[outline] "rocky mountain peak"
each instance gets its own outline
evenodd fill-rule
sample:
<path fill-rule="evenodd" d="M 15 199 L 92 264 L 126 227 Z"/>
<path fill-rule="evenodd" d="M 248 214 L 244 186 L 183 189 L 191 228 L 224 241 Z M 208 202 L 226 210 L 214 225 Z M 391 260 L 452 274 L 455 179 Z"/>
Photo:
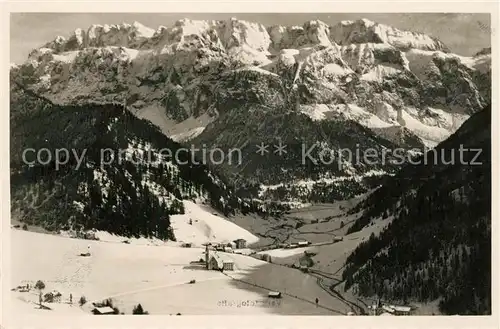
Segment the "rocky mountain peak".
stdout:
<path fill-rule="evenodd" d="M 393 27 L 378 23 L 365 19 L 361 19 L 354 21 L 343 21 L 331 27 L 330 30 L 331 38 L 336 42 L 341 45 L 356 43 L 382 43 L 389 44 L 401 50 L 416 49 L 448 52 L 448 48 L 440 41 L 435 38 L 422 33 L 407 31 L 403 31 Z"/>
<path fill-rule="evenodd" d="M 278 25 L 269 27 L 268 32 L 271 38 L 273 49 L 279 51 L 285 49 L 316 45 L 331 46 L 332 42 L 330 38 L 329 26 L 325 23 L 319 20 L 306 21 L 302 26 L 282 26 Z"/>
<path fill-rule="evenodd" d="M 228 20 L 202 20 L 180 19 L 169 27 L 161 26 L 155 31 L 139 23 L 111 25 L 93 25 L 86 30 L 77 29 L 67 38 L 59 37 L 32 52 L 25 64 L 11 69 L 11 76 L 18 82 L 57 103 L 85 102 L 126 102 L 137 116 L 148 118 L 169 135 L 182 133 L 176 127 L 199 133 L 221 113 L 249 106 L 282 107 L 305 114 L 314 120 L 351 119 L 386 136 L 392 135 L 394 125 L 404 127 L 432 146 L 448 136 L 471 114 L 484 106 L 490 99 L 491 54 L 484 50 L 474 57 L 465 57 L 446 52 L 446 46 L 431 36 L 419 33 L 401 30 L 365 19 L 341 22 L 331 26 L 319 20 L 310 20 L 299 26 L 269 26 L 232 18 Z M 185 120 L 190 122 L 186 129 Z"/>
<path fill-rule="evenodd" d="M 342 45 L 366 43 L 382 43 L 391 45 L 399 49 L 415 49 L 447 51 L 446 46 L 438 40 L 425 34 L 401 30 L 365 19 L 353 21 L 343 21 L 331 26 L 319 20 L 311 20 L 306 22 L 301 26 L 274 26 L 266 27 L 262 24 L 237 19 L 233 17 L 228 20 L 215 21 L 211 20 L 194 20 L 185 18 L 177 21 L 170 27 L 160 26 L 155 30 L 138 22 L 117 24 L 94 24 L 85 30 L 80 27 L 72 32 L 69 37 L 58 36 L 40 48 L 53 49 L 55 53 L 78 50 L 89 47 L 121 46 L 136 49 L 153 49 L 169 46 L 179 42 L 199 39 L 203 41 L 199 46 L 209 48 L 212 43 L 222 45 L 227 49 L 238 47 L 246 48 L 246 51 L 265 52 L 314 45 Z"/>

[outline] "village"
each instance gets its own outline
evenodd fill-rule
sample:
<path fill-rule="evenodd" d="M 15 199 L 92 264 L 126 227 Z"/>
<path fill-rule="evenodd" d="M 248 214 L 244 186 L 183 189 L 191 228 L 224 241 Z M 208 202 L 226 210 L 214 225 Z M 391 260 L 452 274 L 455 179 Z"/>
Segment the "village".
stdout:
<path fill-rule="evenodd" d="M 254 259 L 258 262 L 272 263 L 272 257 L 268 254 L 274 249 L 269 249 L 259 253 L 248 247 L 246 239 L 238 238 L 231 242 L 223 243 L 204 243 L 204 249 L 187 242 L 182 243 L 179 250 L 192 250 L 191 257 L 196 259 L 189 261 L 189 272 L 184 274 L 192 273 L 191 277 L 184 276 L 184 282 L 178 282 L 177 285 L 187 284 L 193 286 L 202 285 L 207 281 L 220 279 L 215 273 L 219 272 L 227 279 L 248 284 L 260 288 L 268 299 L 279 299 L 292 297 L 297 300 L 303 300 L 310 304 L 316 304 L 316 308 L 326 311 L 335 312 L 346 315 L 359 315 L 359 312 L 353 312 L 351 308 L 345 308 L 337 311 L 338 307 L 333 308 L 324 301 L 332 296 L 311 297 L 301 296 L 297 293 L 292 293 L 290 288 L 275 289 L 275 285 L 268 285 L 265 279 L 257 281 L 243 277 L 240 273 L 248 269 L 248 260 Z M 41 309 L 50 310 L 56 310 L 67 307 L 78 308 L 85 312 L 97 315 L 122 314 L 118 309 L 123 310 L 123 301 L 112 302 L 112 293 L 110 298 L 95 299 L 88 301 L 84 295 L 80 296 L 76 293 L 69 293 L 60 289 L 46 289 L 45 284 L 49 287 L 50 281 L 34 280 L 12 289 L 25 303 L 38 304 Z M 384 304 L 379 302 L 369 306 L 367 315 L 411 315 L 411 307 Z M 272 264 L 278 268 L 299 270 L 306 275 L 310 271 L 315 272 L 306 265 L 291 266 Z M 91 260 L 96 255 L 89 244 L 77 257 Z M 309 247 L 312 243 L 308 241 L 303 241 L 285 246 L 281 250 Z M 133 312 L 138 312 L 137 307 L 142 303 L 148 306 L 148 310 L 150 310 L 149 304 L 136 299 Z M 184 314 L 185 311 L 174 313 L 177 315 Z M 200 271 L 207 271 L 207 275 L 203 275 Z M 148 314 L 140 312 L 131 314 Z M 137 293 L 143 291 L 138 288 Z M 215 275 L 208 274 L 211 272 Z"/>

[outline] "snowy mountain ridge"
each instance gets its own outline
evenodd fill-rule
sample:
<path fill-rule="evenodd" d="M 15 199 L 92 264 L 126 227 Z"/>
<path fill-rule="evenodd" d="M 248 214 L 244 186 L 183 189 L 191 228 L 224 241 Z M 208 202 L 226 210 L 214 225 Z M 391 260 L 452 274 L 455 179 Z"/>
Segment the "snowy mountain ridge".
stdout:
<path fill-rule="evenodd" d="M 247 47 L 255 51 L 270 52 L 316 44 L 329 45 L 343 45 L 357 43 L 386 43 L 398 48 L 412 48 L 426 50 L 437 50 L 447 52 L 447 47 L 439 40 L 421 33 L 400 30 L 383 24 L 379 24 L 365 19 L 354 21 L 343 21 L 335 25 L 329 26 L 320 20 L 313 20 L 306 22 L 301 26 L 286 26 L 276 25 L 267 27 L 262 24 L 232 18 L 227 21 L 213 21 L 183 19 L 176 21 L 172 27 L 159 26 L 156 30 L 145 26 L 138 22 L 117 24 L 92 25 L 86 31 L 80 28 L 76 29 L 69 37 L 58 36 L 52 41 L 41 47 L 52 49 L 57 53 L 61 52 L 79 50 L 89 47 L 97 47 L 114 46 L 145 50 L 165 47 L 175 44 L 185 44 L 197 40 L 202 43 L 209 44 L 213 43 L 228 50 L 235 47 Z"/>
<path fill-rule="evenodd" d="M 443 43 L 428 35 L 398 29 L 366 20 L 344 21 L 332 26 L 317 20 L 311 20 L 300 26 L 270 26 L 234 19 L 223 21 L 201 21 L 182 19 L 167 27 L 161 26 L 155 30 L 138 23 L 113 25 L 93 25 L 86 30 L 78 29 L 67 38 L 59 37 L 32 52 L 24 64 L 11 66 L 11 80 L 57 104 L 120 103 L 138 117 L 146 119 L 159 127 L 164 134 L 182 142 L 193 141 L 198 145 L 222 145 L 230 148 L 251 144 L 253 132 L 246 129 L 230 130 L 243 117 L 247 121 L 238 123 L 248 127 L 254 124 L 248 120 L 264 121 L 273 126 L 266 128 L 255 125 L 268 139 L 281 138 L 285 131 L 293 135 L 286 123 L 277 130 L 273 119 L 288 113 L 298 113 L 296 124 L 307 126 L 311 130 L 301 132 L 303 137 L 318 139 L 316 130 L 326 121 L 345 122 L 353 121 L 368 129 L 371 133 L 404 148 L 435 145 L 449 136 L 472 114 L 484 107 L 491 100 L 491 49 L 486 49 L 471 57 L 451 54 Z M 359 138 L 367 145 L 371 136 L 361 134 Z M 263 185 L 275 184 L 270 181 L 261 181 Z M 331 138 L 332 145 L 342 146 Z M 229 132 L 234 136 L 217 136 Z M 308 120 L 315 121 L 312 125 L 304 124 Z M 292 177 L 295 182 L 305 177 Z M 345 138 L 346 134 L 341 134 L 335 138 Z"/>
<path fill-rule="evenodd" d="M 67 38 L 60 36 L 31 52 L 26 62 L 21 65 L 11 65 L 11 71 L 23 84 L 57 103 L 70 103 L 79 101 L 126 102 L 138 116 L 148 118 L 170 136 L 183 133 L 187 130 L 201 131 L 221 111 L 214 102 L 219 96 L 217 85 L 207 85 L 207 80 L 215 81 L 226 73 L 235 72 L 233 78 L 246 80 L 250 71 L 260 79 L 270 80 L 263 75 L 273 75 L 287 95 L 282 95 L 314 118 L 325 116 L 320 107 L 311 112 L 311 106 L 348 104 L 347 111 L 356 106 L 376 116 L 390 126 L 401 125 L 402 120 L 396 120 L 396 107 L 407 104 L 425 110 L 426 106 L 440 108 L 453 116 L 456 112 L 469 115 L 486 103 L 474 81 L 474 75 L 488 75 L 491 67 L 491 54 L 486 53 L 476 57 L 466 57 L 447 53 L 447 47 L 435 38 L 415 32 L 403 31 L 367 20 L 344 21 L 332 26 L 317 20 L 308 21 L 302 26 L 266 26 L 233 18 L 227 21 L 202 21 L 181 19 L 168 28 L 161 25 L 156 31 L 139 23 L 112 25 L 93 25 L 86 30 L 77 29 Z M 414 75 L 432 89 L 416 91 L 421 94 L 439 93 L 430 104 L 421 104 L 419 97 L 403 90 L 395 95 L 391 88 L 384 88 L 384 84 L 401 86 L 402 79 L 407 81 L 403 87 L 415 90 Z M 416 117 L 429 133 L 421 134 L 418 128 L 407 126 L 418 135 L 434 144 L 442 140 L 441 126 L 431 119 L 426 121 Z M 448 86 L 442 82 L 444 72 L 457 71 L 457 79 L 464 80 L 461 95 L 444 95 L 458 92 L 455 84 Z M 205 113 L 210 114 L 201 122 L 178 127 L 178 123 L 191 117 L 198 118 Z M 457 127 L 447 128 L 449 134 Z M 312 99 L 303 99 L 312 94 Z M 367 99 L 366 94 L 374 98 Z"/>

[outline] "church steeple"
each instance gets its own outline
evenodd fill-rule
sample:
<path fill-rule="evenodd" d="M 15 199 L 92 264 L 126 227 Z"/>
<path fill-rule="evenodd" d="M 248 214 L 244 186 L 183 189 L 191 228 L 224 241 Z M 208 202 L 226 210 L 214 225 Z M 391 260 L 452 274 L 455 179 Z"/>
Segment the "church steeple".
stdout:
<path fill-rule="evenodd" d="M 205 256 L 205 260 L 206 268 L 209 269 L 209 243 L 206 244 Z"/>

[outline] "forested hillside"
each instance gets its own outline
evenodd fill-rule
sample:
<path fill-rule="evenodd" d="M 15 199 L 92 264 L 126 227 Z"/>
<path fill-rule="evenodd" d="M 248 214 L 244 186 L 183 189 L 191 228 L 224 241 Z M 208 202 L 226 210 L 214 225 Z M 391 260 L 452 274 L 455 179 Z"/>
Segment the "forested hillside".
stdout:
<path fill-rule="evenodd" d="M 68 106 L 55 105 L 15 85 L 11 89 L 11 185 L 12 213 L 19 220 L 44 227 L 49 230 L 70 229 L 80 230 L 94 228 L 120 234 L 151 236 L 167 239 L 174 239 L 169 220 L 169 215 L 183 213 L 182 199 L 190 199 L 208 202 L 215 208 L 227 213 L 234 211 L 230 204 L 237 205 L 229 190 L 221 179 L 210 173 L 205 165 L 192 163 L 191 155 L 186 152 L 179 152 L 177 159 L 169 157 L 169 153 L 159 153 L 163 148 L 174 154 L 181 146 L 165 136 L 148 121 L 139 119 L 119 105 L 95 104 Z M 59 162 L 68 162 L 57 166 L 56 149 L 67 149 L 69 154 L 59 153 Z M 36 151 L 46 149 L 38 159 Z M 23 151 L 33 149 L 26 153 L 23 161 Z M 111 152 L 115 158 L 111 160 Z"/>
<path fill-rule="evenodd" d="M 427 164 L 405 166 L 401 172 L 372 194 L 360 207 L 366 209 L 363 216 L 351 227 L 350 232 L 356 231 L 381 217 L 393 216 L 392 223 L 378 236 L 372 235 L 369 240 L 363 243 L 348 257 L 343 277 L 346 281 L 345 289 L 352 288 L 363 296 L 377 296 L 383 299 L 395 301 L 432 301 L 438 299 L 441 311 L 447 314 L 491 314 L 491 137 L 491 109 L 490 106 L 472 117 L 454 134 L 427 155 Z M 462 162 L 460 158 L 460 148 L 470 150 L 463 153 Z M 455 162 L 448 164 L 454 155 Z"/>

